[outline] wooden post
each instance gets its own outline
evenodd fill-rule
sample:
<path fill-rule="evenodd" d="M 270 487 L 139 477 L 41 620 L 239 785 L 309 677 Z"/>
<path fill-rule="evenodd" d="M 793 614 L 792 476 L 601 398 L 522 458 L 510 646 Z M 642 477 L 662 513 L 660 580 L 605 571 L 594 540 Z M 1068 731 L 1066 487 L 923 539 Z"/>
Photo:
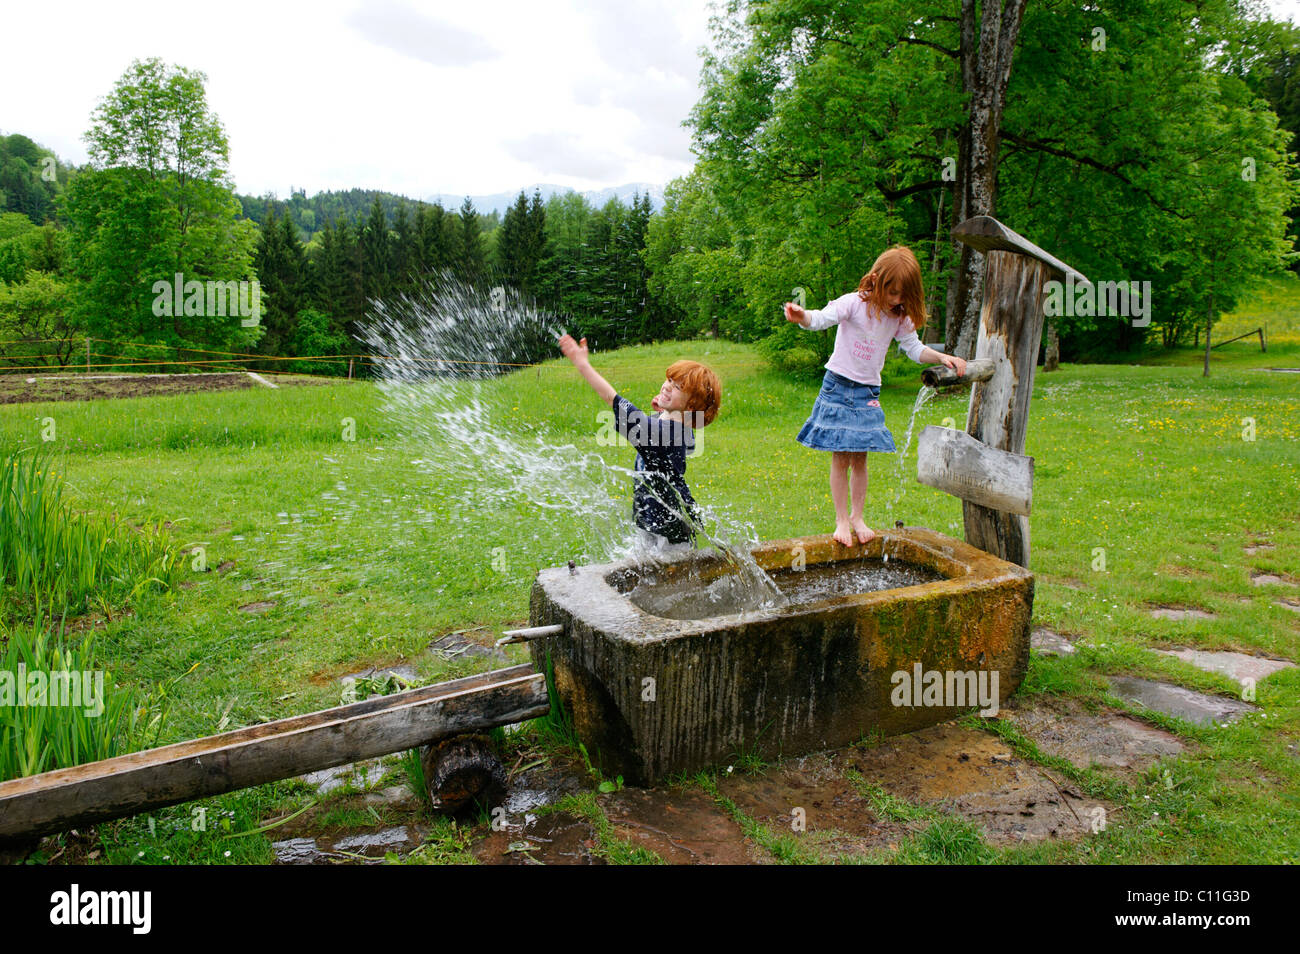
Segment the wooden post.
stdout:
<path fill-rule="evenodd" d="M 965 432 L 987 447 L 1023 457 L 1035 368 L 1043 331 L 1045 286 L 1049 280 L 1063 281 L 1072 273 L 1076 284 L 1087 284 L 1087 278 L 989 216 L 977 216 L 958 225 L 952 232 L 954 238 L 985 254 L 980 330 L 973 358 L 994 362 L 993 376 L 972 386 Z M 1009 562 L 1028 568 L 1030 553 L 1029 521 L 1026 513 L 995 509 L 969 499 L 962 499 L 966 542 Z M 1028 500 L 1023 500 L 1023 511 L 1028 511 Z"/>

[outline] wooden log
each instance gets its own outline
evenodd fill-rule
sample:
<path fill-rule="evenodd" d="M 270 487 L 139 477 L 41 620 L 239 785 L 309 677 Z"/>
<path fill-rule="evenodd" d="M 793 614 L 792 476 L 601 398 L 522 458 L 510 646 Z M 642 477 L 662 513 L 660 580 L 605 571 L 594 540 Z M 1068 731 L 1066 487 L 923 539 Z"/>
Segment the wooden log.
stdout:
<path fill-rule="evenodd" d="M 450 735 L 484 730 L 543 715 L 550 710 L 544 675 L 524 664 L 217 735 L 0 783 L 0 841 L 15 840 L 99 822 L 423 745 Z"/>
<path fill-rule="evenodd" d="M 1044 318 L 1042 307 L 1046 283 L 1051 279 L 1087 283 L 1086 277 L 989 216 L 976 216 L 953 228 L 952 237 L 985 253 L 984 292 L 979 333 L 974 359 L 992 361 L 997 369 L 991 378 L 972 387 L 966 430 L 968 434 L 988 447 L 1023 456 L 1029 406 Z M 1029 523 L 1026 514 L 992 508 L 971 500 L 962 500 L 966 540 L 975 547 L 1029 569 L 1030 547 Z"/>
<path fill-rule="evenodd" d="M 966 432 L 989 447 L 1019 455 L 1023 454 L 1033 379 L 1044 319 L 1042 304 L 1045 285 L 1052 275 L 1052 267 L 1037 256 L 995 249 L 986 252 L 983 305 L 975 358 L 993 361 L 997 370 L 988 381 L 976 383 L 971 392 Z M 967 543 L 1005 560 L 1029 569 L 1030 537 L 1028 518 L 1023 514 L 1001 511 L 964 499 L 963 512 Z"/>
<path fill-rule="evenodd" d="M 497 804 L 504 798 L 508 778 L 488 739 L 480 735 L 460 735 L 426 746 L 421 754 L 425 778 L 434 807 L 453 814 L 478 802 L 487 805 Z"/>
<path fill-rule="evenodd" d="M 965 373 L 961 375 L 946 366 L 938 365 L 928 367 L 922 371 L 922 379 L 925 384 L 933 388 L 965 384 L 971 384 L 991 378 L 995 370 L 995 365 L 990 361 L 971 358 L 967 363 Z"/>
<path fill-rule="evenodd" d="M 989 509 L 1029 516 L 1032 504 L 1033 458 L 989 447 L 963 432 L 931 425 L 923 430 L 918 443 L 918 481 Z"/>

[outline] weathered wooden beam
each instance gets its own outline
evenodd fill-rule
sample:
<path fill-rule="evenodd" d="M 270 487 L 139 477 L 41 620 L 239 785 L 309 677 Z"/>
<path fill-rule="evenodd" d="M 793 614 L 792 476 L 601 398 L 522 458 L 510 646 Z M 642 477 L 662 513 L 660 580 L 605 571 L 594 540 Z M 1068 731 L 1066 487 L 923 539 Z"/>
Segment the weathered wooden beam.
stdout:
<path fill-rule="evenodd" d="M 0 842 L 52 833 L 416 747 L 447 736 L 480 731 L 544 715 L 550 709 L 544 676 L 526 664 L 198 739 L 0 783 Z"/>
<path fill-rule="evenodd" d="M 971 436 L 991 448 L 1023 456 L 1035 370 L 1044 321 L 1043 304 L 1046 282 L 1073 275 L 1076 282 L 1088 282 L 1084 276 L 989 216 L 979 216 L 962 223 L 951 232 L 954 238 L 985 253 L 984 289 L 975 359 L 992 361 L 997 369 L 987 381 L 976 383 L 971 392 L 966 431 Z M 1029 569 L 1030 547 L 1029 523 L 1026 514 L 996 509 L 970 500 L 962 500 L 966 542 L 1003 559 Z"/>
<path fill-rule="evenodd" d="M 989 447 L 961 431 L 930 425 L 923 430 L 918 442 L 918 482 L 990 509 L 1029 516 L 1032 504 L 1033 458 Z"/>
<path fill-rule="evenodd" d="M 951 235 L 960 242 L 986 254 L 992 251 L 1002 251 L 1013 252 L 1042 263 L 1047 269 L 1050 277 L 1061 281 L 1072 274 L 1076 283 L 1088 284 L 1088 280 L 1080 273 L 990 216 L 982 215 L 965 220 L 952 230 Z"/>

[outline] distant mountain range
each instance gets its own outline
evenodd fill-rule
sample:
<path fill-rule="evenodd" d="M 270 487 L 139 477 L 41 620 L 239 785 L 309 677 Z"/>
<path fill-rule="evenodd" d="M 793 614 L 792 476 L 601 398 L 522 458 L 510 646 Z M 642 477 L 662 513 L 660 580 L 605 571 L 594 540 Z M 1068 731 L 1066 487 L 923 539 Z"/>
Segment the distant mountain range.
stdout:
<path fill-rule="evenodd" d="M 580 193 L 590 204 L 598 208 L 602 206 L 611 198 L 617 196 L 625 205 L 630 203 L 634 193 L 650 194 L 653 211 L 658 211 L 664 206 L 663 186 L 646 183 L 630 183 L 614 187 Z M 470 195 L 475 210 L 482 214 L 489 214 L 495 211 L 502 215 L 515 201 L 519 193 L 518 189 L 513 191 L 487 195 Z M 533 184 L 522 189 L 530 200 L 535 190 L 539 192 L 544 202 L 554 195 L 577 191 L 567 187 L 549 184 Z M 447 209 L 453 211 L 459 208 L 466 196 L 450 194 L 433 194 L 424 197 L 424 201 L 432 203 L 437 202 Z"/>

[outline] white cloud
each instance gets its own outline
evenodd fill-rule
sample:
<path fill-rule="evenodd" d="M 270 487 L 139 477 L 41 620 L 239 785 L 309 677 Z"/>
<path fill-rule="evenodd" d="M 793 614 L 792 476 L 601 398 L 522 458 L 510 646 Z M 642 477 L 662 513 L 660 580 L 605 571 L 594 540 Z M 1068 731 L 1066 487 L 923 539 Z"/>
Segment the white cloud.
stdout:
<path fill-rule="evenodd" d="M 436 18 L 425 15 L 403 3 L 387 0 L 376 2 L 370 0 L 349 15 L 346 22 L 372 43 L 434 66 L 445 67 L 464 66 L 497 58 L 498 52 L 488 40 L 477 34 Z"/>
<path fill-rule="evenodd" d="M 666 0 L 652 7 L 628 7 L 605 0 L 479 0 L 471 4 L 449 0 L 322 0 L 301 6 L 253 0 L 226 0 L 219 9 L 160 0 L 66 0 L 56 9 L 23 2 L 5 7 L 6 39 L 47 35 L 58 17 L 58 61 L 37 43 L 10 42 L 0 60 L 0 87 L 9 91 L 0 120 L 5 132 L 22 132 L 76 163 L 87 159 L 82 137 L 96 103 L 136 58 L 154 57 L 208 74 L 207 99 L 226 127 L 231 152 L 230 173 L 241 193 L 378 187 L 411 195 L 496 193 L 544 180 L 587 190 L 634 181 L 662 183 L 689 170 L 694 161 L 680 124 L 697 98 L 697 48 L 707 41 L 708 0 Z"/>

